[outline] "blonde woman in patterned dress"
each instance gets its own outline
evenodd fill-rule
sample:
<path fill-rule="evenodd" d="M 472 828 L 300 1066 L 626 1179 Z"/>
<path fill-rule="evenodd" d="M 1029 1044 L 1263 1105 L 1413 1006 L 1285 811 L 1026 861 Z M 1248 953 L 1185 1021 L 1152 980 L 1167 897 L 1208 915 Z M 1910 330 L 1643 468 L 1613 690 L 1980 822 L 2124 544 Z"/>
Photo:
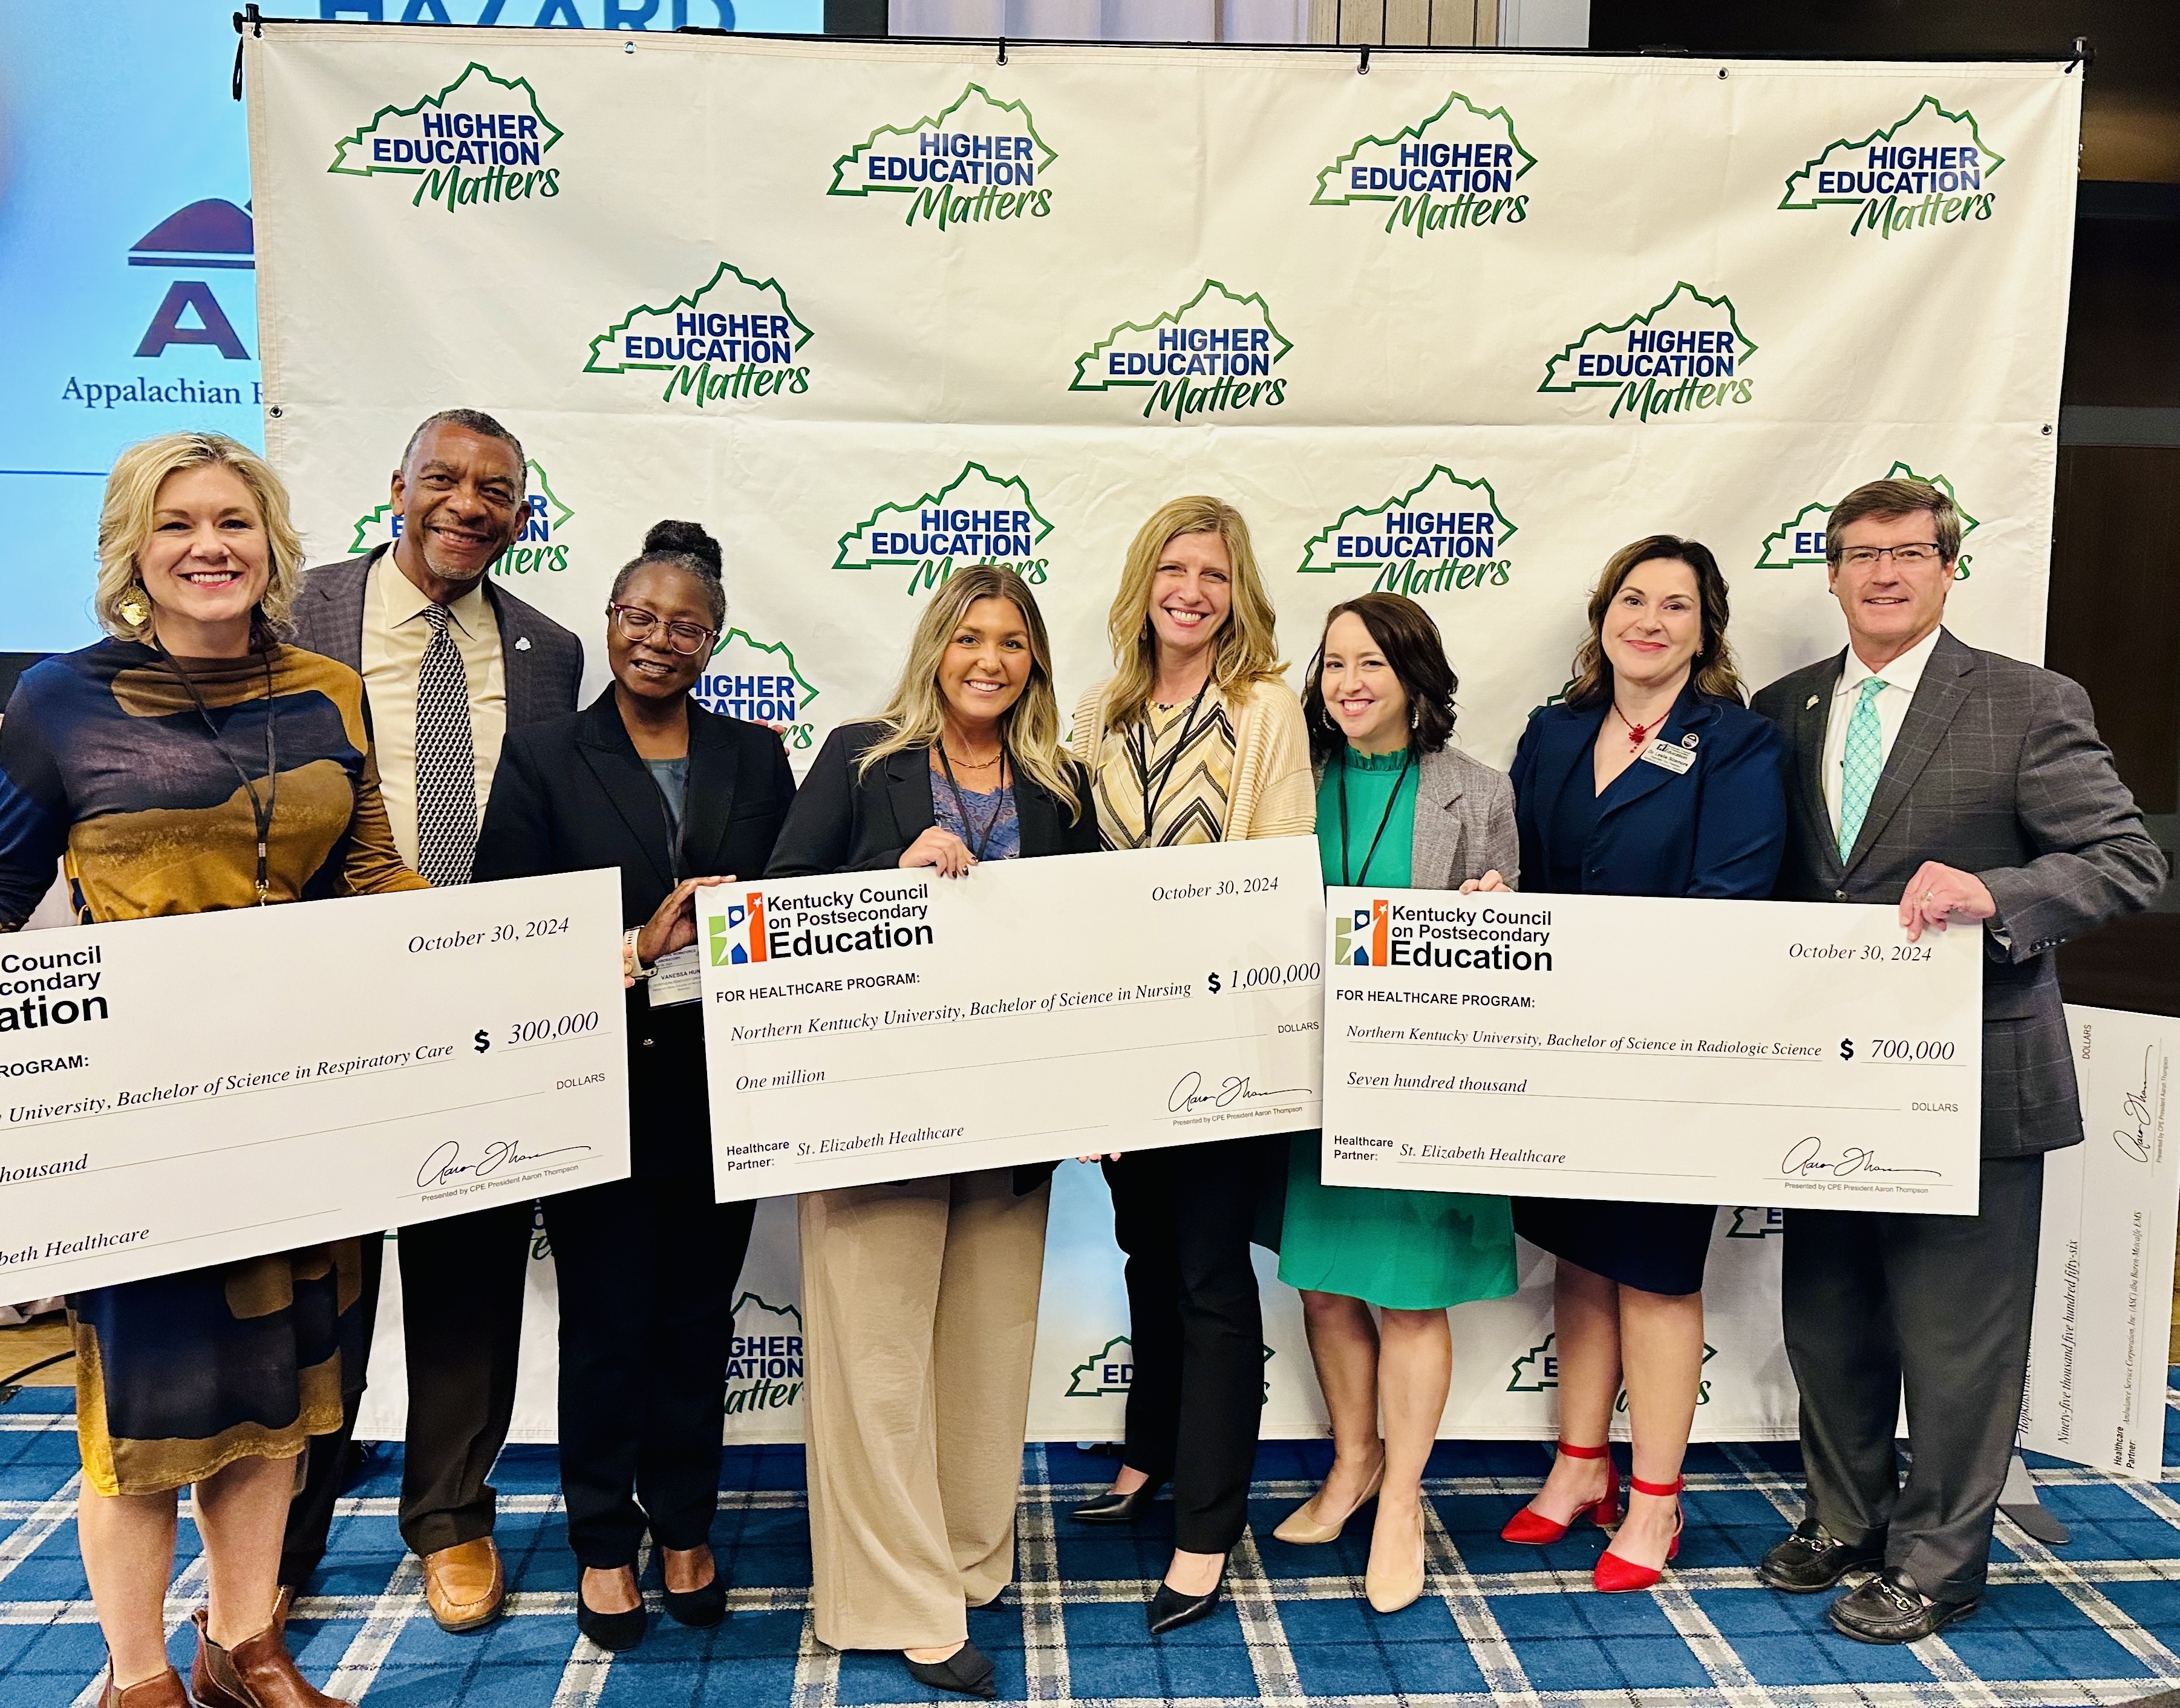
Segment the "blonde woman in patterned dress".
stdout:
<path fill-rule="evenodd" d="M 1274 616 L 1240 513 L 1214 497 L 1183 497 L 1160 507 L 1135 536 L 1108 622 L 1117 671 L 1082 699 L 1074 718 L 1074 751 L 1091 768 L 1103 846 L 1118 850 L 1311 834 L 1314 827 L 1313 785 L 1302 709 L 1277 661 Z M 1262 1317 L 1249 1245 L 1260 1175 L 1285 1166 L 1281 1138 L 1243 1138 L 1189 1145 L 1106 1160 L 1118 1241 L 1126 1253 L 1134 1362 L 1122 1468 L 1109 1492 L 1073 1510 L 1079 1523 L 1132 1523 L 1169 1479 L 1175 1502 L 1175 1553 L 1147 1614 L 1153 1634 L 1205 1617 L 1217 1604 L 1227 1555 L 1242 1535 L 1262 1405 Z"/>

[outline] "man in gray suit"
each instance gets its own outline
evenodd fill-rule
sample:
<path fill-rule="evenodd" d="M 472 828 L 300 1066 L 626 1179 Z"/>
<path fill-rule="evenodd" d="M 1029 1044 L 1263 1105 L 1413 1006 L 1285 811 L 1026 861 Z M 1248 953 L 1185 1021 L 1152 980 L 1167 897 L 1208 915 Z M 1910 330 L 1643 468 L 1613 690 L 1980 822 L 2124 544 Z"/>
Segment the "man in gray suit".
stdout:
<path fill-rule="evenodd" d="M 504 732 L 573 712 L 582 669 L 582 646 L 572 634 L 491 581 L 488 572 L 530 521 L 526 462 L 519 441 L 489 415 L 458 409 L 431 416 L 414 433 L 390 487 L 395 543 L 310 570 L 294 614 L 296 643 L 341 661 L 362 674 L 388 818 L 403 857 L 435 884 L 468 882 L 476 835 Z M 423 1560 L 427 1605 L 448 1630 L 475 1629 L 497 1616 L 504 1596 L 504 1575 L 492 1535 L 496 1496 L 486 1479 L 510 1426 L 532 1210 L 526 1201 L 404 1228 L 398 1241 L 410 1408 L 399 1519 L 402 1536 Z M 287 1598 L 309 1579 L 323 1555 L 364 1373 L 350 1372 L 343 1430 L 312 1441 L 305 1485 L 291 1507 L 279 1577 Z M 365 1323 L 375 1314 L 383 1241 L 366 1241 Z"/>
<path fill-rule="evenodd" d="M 1799 1390 L 1806 1517 L 1759 1566 L 1764 1582 L 1792 1594 L 1828 1590 L 1852 1570 L 1875 1569 L 1828 1609 L 1836 1628 L 1865 1643 L 1913 1642 L 1976 1609 L 2022 1401 L 2038 1254 L 2044 1152 L 2081 1142 L 2076 1083 L 2052 951 L 2062 942 L 2150 902 L 2165 881 L 2165 864 L 2095 730 L 2088 696 L 2067 677 L 1961 643 L 1941 625 L 1959 551 L 1960 519 L 1948 496 L 1921 482 L 1885 480 L 1856 489 L 1831 514 L 1827 542 L 1829 584 L 1847 620 L 1848 650 L 1772 683 L 1753 702 L 1786 732 L 1792 756 L 1789 842 L 1777 892 L 1782 899 L 1896 904 L 1908 941 L 1953 923 L 1980 930 L 1985 950 L 1979 1214 L 1971 1217 L 1788 1209 L 1782 1276 L 1785 1339 Z M 1893 1437 L 1904 1383 L 1913 1463 L 1903 1488 Z"/>

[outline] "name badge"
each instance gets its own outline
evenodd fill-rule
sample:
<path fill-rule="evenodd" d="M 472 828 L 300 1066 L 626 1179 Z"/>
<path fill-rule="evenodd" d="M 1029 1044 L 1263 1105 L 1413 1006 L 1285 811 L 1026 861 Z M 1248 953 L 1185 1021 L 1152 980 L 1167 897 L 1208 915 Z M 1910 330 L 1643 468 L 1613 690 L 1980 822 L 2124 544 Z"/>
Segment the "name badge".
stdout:
<path fill-rule="evenodd" d="M 1668 743 L 1660 738 L 1651 741 L 1639 757 L 1643 762 L 1660 766 L 1676 774 L 1685 774 L 1695 763 L 1697 755 L 1694 750 Z"/>
<path fill-rule="evenodd" d="M 650 1006 L 658 1008 L 696 1001 L 700 997 L 701 965 L 699 946 L 694 945 L 661 957 L 653 966 L 652 975 L 647 982 Z"/>

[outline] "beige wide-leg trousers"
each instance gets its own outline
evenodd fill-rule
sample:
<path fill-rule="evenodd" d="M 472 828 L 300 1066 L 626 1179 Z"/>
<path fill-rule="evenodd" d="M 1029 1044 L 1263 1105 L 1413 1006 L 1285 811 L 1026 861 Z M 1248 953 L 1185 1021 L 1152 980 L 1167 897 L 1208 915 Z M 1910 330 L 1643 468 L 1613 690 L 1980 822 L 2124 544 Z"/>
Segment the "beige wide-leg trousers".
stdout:
<path fill-rule="evenodd" d="M 890 1650 L 945 1646 L 966 1638 L 966 1606 L 994 1599 L 1013 1578 L 1016 1521 L 1050 1185 L 1017 1197 L 1010 1168 L 804 1194 L 798 1205 L 807 1377 L 808 1479 L 816 1636 L 834 1649 Z"/>

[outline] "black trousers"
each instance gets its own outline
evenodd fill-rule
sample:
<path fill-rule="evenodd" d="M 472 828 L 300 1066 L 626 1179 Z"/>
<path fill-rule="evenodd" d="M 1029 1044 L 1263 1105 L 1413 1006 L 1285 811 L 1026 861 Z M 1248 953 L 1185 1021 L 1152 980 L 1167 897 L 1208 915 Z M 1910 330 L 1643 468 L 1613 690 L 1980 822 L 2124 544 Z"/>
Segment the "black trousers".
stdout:
<path fill-rule="evenodd" d="M 1798 1390 L 1808 1515 L 1848 1543 L 1884 1545 L 1886 1561 L 1934 1600 L 1956 1601 L 1979 1597 L 1985 1585 L 1995 1512 L 2012 1456 L 2023 1390 L 2039 1251 L 2044 1158 L 2034 1155 L 1982 1161 L 1979 1215 L 1969 1217 L 1789 1209 L 1786 1216 L 1781 1296 L 1786 1343 Z M 1894 1434 L 1904 1386 L 1913 1462 L 1902 1485 Z"/>
<path fill-rule="evenodd" d="M 492 1534 L 496 1492 L 486 1479 L 507 1437 L 515 1403 L 523 1303 L 535 1208 L 528 1199 L 403 1228 L 396 1243 L 403 1292 L 403 1320 L 409 1401 L 399 1527 L 405 1541 L 420 1556 Z"/>
<path fill-rule="evenodd" d="M 710 1181 L 669 1178 L 609 1182 L 543 1200 L 559 1288 L 559 1460 L 570 1545 L 581 1567 L 608 1569 L 633 1565 L 646 1529 L 662 1546 L 681 1551 L 707 1544 L 717 1505 L 727 1370 L 732 1351 L 735 1289 L 749 1242 L 754 1204 L 713 1203 Z"/>
<path fill-rule="evenodd" d="M 361 1240 L 362 1291 L 358 1305 L 361 1323 L 361 1355 L 355 1369 L 344 1368 L 343 1419 L 338 1432 L 311 1438 L 306 1448 L 305 1481 L 292 1500 L 286 1521 L 278 1582 L 300 1592 L 317 1569 L 327 1551 L 335 1503 L 347 1486 L 352 1436 L 364 1388 L 381 1287 L 386 1242 L 383 1234 L 366 1234 Z"/>
<path fill-rule="evenodd" d="M 1263 1325 L 1258 1284 L 1249 1251 L 1261 1151 L 1269 1143 L 1285 1155 L 1284 1143 L 1251 1138 L 1133 1154 L 1104 1166 L 1115 1204 L 1115 1237 L 1125 1254 L 1134 1369 L 1127 1401 L 1124 1462 L 1158 1482 L 1173 1482 L 1177 1548 L 1191 1552 L 1224 1553 L 1238 1543 L 1246 1527 L 1247 1496 L 1259 1430 L 1263 1391 Z"/>

